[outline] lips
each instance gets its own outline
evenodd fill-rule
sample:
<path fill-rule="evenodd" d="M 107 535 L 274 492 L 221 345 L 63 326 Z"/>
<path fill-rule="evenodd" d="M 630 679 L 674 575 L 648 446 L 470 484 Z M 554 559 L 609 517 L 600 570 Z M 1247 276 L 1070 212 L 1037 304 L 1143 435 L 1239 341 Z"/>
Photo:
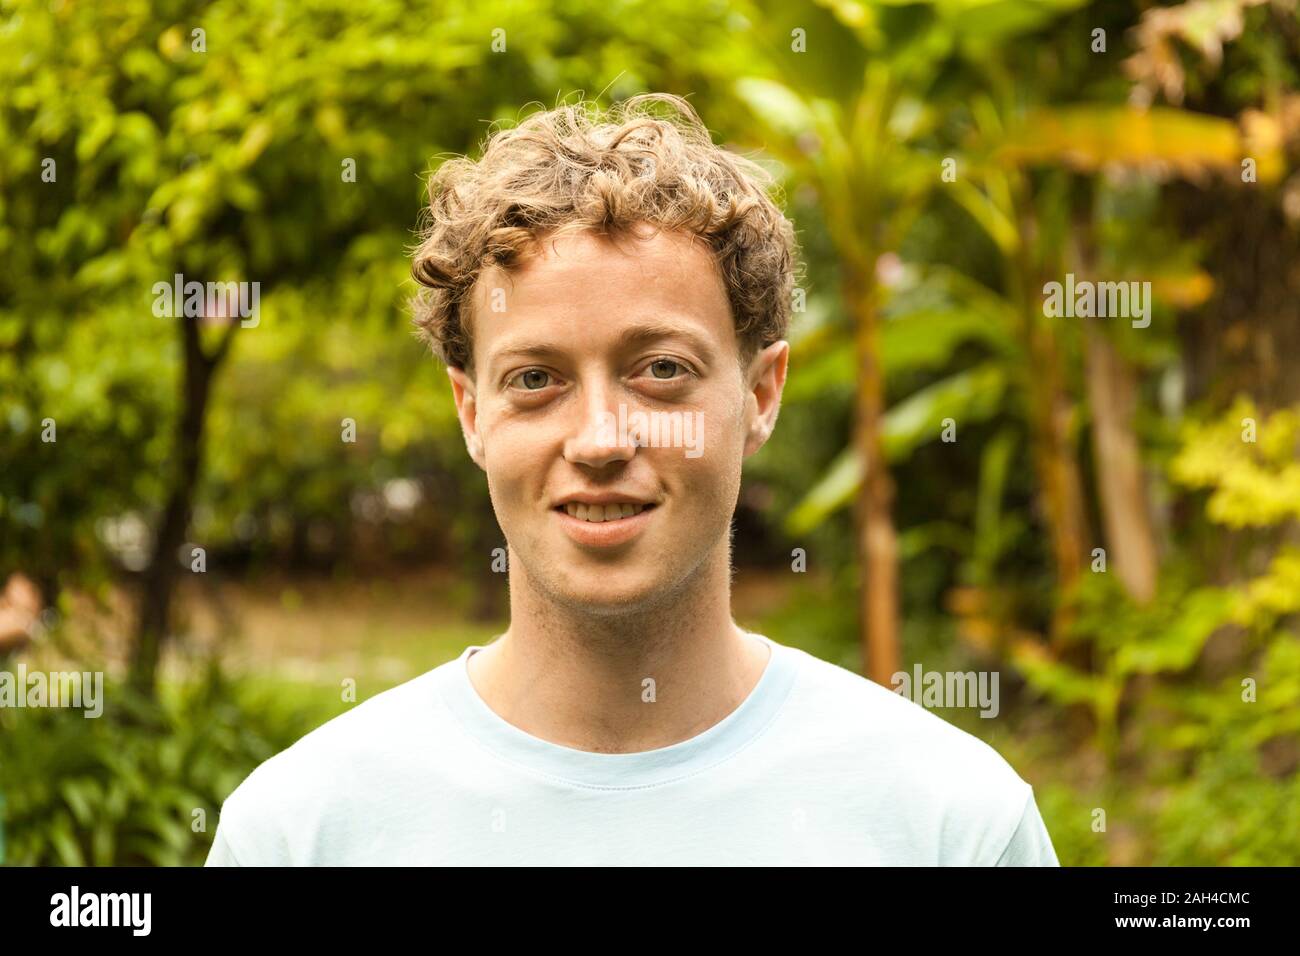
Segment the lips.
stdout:
<path fill-rule="evenodd" d="M 626 499 L 620 500 L 583 500 L 570 499 L 552 507 L 561 529 L 571 541 L 586 548 L 611 548 L 631 542 L 643 532 L 657 511 L 656 503 Z"/>

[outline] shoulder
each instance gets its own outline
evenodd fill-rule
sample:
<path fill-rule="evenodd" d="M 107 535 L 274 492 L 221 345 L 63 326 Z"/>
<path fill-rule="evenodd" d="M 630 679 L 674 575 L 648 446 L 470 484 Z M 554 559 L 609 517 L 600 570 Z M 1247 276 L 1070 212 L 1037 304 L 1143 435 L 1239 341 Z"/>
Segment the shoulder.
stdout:
<path fill-rule="evenodd" d="M 825 661 L 797 648 L 787 647 L 799 660 L 798 677 L 791 702 L 801 717 L 817 716 L 821 722 L 829 724 L 832 717 L 839 718 L 834 723 L 850 741 L 876 747 L 921 746 L 926 752 L 957 760 L 963 765 L 977 764 L 1014 773 L 1004 759 L 989 745 L 975 736 L 947 722 L 936 714 L 899 693 L 838 665 Z"/>
<path fill-rule="evenodd" d="M 438 704 L 436 681 L 452 661 L 366 700 L 303 736 L 294 744 L 260 764 L 226 798 L 220 812 L 216 841 L 222 853 L 245 865 L 298 863 L 315 851 L 313 840 L 332 820 L 345 818 L 353 795 L 383 787 L 383 777 L 407 765 L 419 731 L 427 735 Z"/>
<path fill-rule="evenodd" d="M 915 702 L 858 674 L 794 648 L 786 648 L 799 658 L 798 678 L 784 715 L 798 735 L 818 745 L 808 759 L 824 766 L 838 767 L 840 775 L 874 794 L 885 794 L 890 813 L 898 812 L 898 825 L 936 834 L 940 855 L 947 860 L 955 857 L 992 863 L 1001 856 L 1031 809 L 1034 791 L 999 752 L 986 742 L 948 722 Z"/>

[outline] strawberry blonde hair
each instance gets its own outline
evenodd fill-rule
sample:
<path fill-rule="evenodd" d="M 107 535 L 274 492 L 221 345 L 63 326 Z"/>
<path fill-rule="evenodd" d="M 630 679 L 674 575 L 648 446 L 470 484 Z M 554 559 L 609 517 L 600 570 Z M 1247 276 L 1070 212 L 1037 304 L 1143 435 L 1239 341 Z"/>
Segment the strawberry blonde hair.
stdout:
<path fill-rule="evenodd" d="M 759 164 L 715 145 L 691 104 L 671 94 L 640 94 L 604 112 L 586 100 L 531 114 L 515 126 L 489 134 L 478 162 L 461 156 L 444 162 L 428 179 L 428 199 L 411 273 L 421 287 L 412 304 L 417 333 L 447 365 L 464 370 L 471 365 L 470 295 L 480 274 L 491 265 L 510 270 L 545 237 L 569 231 L 588 231 L 607 236 L 636 232 L 642 224 L 687 233 L 707 242 L 726 288 L 744 361 L 760 348 L 786 337 L 794 282 L 795 239 L 792 226 L 768 194 L 773 179 Z"/>

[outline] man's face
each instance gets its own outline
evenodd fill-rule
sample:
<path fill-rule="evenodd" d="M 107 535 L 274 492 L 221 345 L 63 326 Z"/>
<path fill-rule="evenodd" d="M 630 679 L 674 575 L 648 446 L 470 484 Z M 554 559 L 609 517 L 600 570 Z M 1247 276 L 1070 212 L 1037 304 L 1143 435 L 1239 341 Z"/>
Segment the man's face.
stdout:
<path fill-rule="evenodd" d="M 761 448 L 775 421 L 789 348 L 783 341 L 760 351 L 744 370 L 725 287 L 706 245 L 683 234 L 667 232 L 611 240 L 586 233 L 559 236 L 508 273 L 493 268 L 481 276 L 472 298 L 474 374 L 448 370 L 470 453 L 486 472 L 491 500 L 513 555 L 538 591 L 563 606 L 595 613 L 623 612 L 668 601 L 710 557 L 726 556 L 744 457 Z"/>

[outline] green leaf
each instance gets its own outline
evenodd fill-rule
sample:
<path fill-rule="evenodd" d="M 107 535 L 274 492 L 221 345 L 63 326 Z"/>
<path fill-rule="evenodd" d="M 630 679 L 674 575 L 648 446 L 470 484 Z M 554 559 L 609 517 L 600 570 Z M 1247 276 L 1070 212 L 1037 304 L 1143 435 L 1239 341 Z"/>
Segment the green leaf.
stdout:
<path fill-rule="evenodd" d="M 776 81 L 754 77 L 743 77 L 734 83 L 735 94 L 750 108 L 753 113 L 774 130 L 792 139 L 813 130 L 817 123 L 811 108 L 801 97 L 788 87 Z"/>
<path fill-rule="evenodd" d="M 1181 603 L 1178 615 L 1152 639 L 1127 643 L 1118 649 L 1115 659 L 1115 668 L 1120 674 L 1153 673 L 1164 671 L 1182 671 L 1190 667 L 1200 654 L 1210 635 L 1227 621 L 1236 599 L 1231 591 L 1215 588 L 1204 588 L 1193 592 Z"/>
<path fill-rule="evenodd" d="M 84 163 L 94 158 L 107 141 L 112 137 L 115 126 L 116 114 L 109 110 L 105 110 L 97 113 L 89 125 L 78 138 L 76 149 L 76 154 L 79 161 Z"/>
<path fill-rule="evenodd" d="M 1007 339 L 1005 330 L 985 315 L 971 310 L 938 308 L 922 310 L 891 318 L 881 324 L 881 353 L 887 379 L 904 372 L 937 368 L 948 362 L 962 343 L 978 340 L 1000 349 L 1006 345 Z"/>
<path fill-rule="evenodd" d="M 1006 376 L 1002 369 L 990 363 L 952 376 L 922 390 L 899 403 L 885 414 L 883 435 L 886 459 L 895 461 L 905 457 L 922 444 L 940 437 L 943 419 L 960 417 L 963 422 L 978 421 L 991 416 L 1000 406 L 1006 383 Z M 823 476 L 792 510 L 785 523 L 786 530 L 793 535 L 805 533 L 821 524 L 833 513 L 850 502 L 860 486 L 864 469 L 855 449 L 846 449 L 837 457 Z"/>

